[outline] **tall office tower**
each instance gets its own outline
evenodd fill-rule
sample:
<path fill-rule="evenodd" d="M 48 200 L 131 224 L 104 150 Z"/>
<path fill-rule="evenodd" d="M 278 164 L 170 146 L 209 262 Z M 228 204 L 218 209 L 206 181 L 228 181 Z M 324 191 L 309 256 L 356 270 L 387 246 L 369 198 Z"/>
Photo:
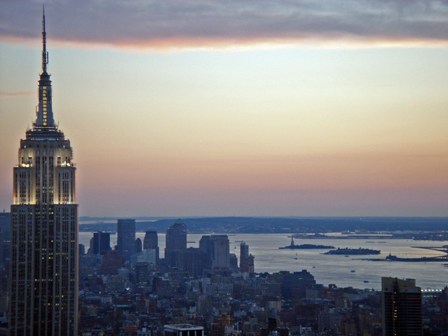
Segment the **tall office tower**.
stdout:
<path fill-rule="evenodd" d="M 229 241 L 227 235 L 205 235 L 207 236 L 202 236 L 199 245 L 199 249 L 206 253 L 208 260 L 208 268 L 215 271 L 224 270 L 228 270 L 230 266 Z"/>
<path fill-rule="evenodd" d="M 199 248 L 206 256 L 206 263 L 205 268 L 209 270 L 211 270 L 212 266 L 213 250 L 213 245 L 211 239 L 209 235 L 206 235 L 202 236 L 199 242 Z"/>
<path fill-rule="evenodd" d="M 47 71 L 48 55 L 46 48 L 45 13 L 43 13 L 42 34 L 43 43 L 42 58 L 42 72 L 40 76 L 38 93 L 39 97 L 37 116 L 32 129 L 26 130 L 26 138 L 21 140 L 18 155 L 18 163 L 14 170 L 13 193 L 13 204 L 11 208 L 11 252 L 9 327 L 9 335 L 77 335 L 78 315 L 78 231 L 77 205 L 75 199 L 75 167 L 72 161 L 73 154 L 70 142 L 58 128 L 54 121 L 52 106 L 52 87 L 50 77 Z"/>
<path fill-rule="evenodd" d="M 210 235 L 213 247 L 212 268 L 214 270 L 228 270 L 230 266 L 229 242 L 228 236 L 226 235 Z"/>
<path fill-rule="evenodd" d="M 143 249 L 152 249 L 156 251 L 156 263 L 160 262 L 159 261 L 159 252 L 158 239 L 158 235 L 156 231 L 147 231 L 146 230 L 145 235 L 143 242 Z"/>
<path fill-rule="evenodd" d="M 423 335 L 422 326 L 422 296 L 420 287 L 416 287 L 414 279 L 408 279 L 404 280 L 390 277 L 382 277 L 382 284 L 383 328 L 383 336 L 400 336 L 404 335 L 409 336 Z"/>
<path fill-rule="evenodd" d="M 229 256 L 229 269 L 234 272 L 238 272 L 239 270 L 238 262 L 238 258 L 236 254 L 234 253 L 230 253 Z"/>
<path fill-rule="evenodd" d="M 182 222 L 178 220 L 167 230 L 166 235 L 165 260 L 166 264 L 171 267 L 182 268 L 184 267 L 183 262 L 183 254 L 185 253 L 187 246 L 187 229 L 186 225 Z"/>
<path fill-rule="evenodd" d="M 247 273 L 254 273 L 254 257 L 250 254 L 249 253 L 249 247 L 243 240 L 240 245 L 240 272 Z"/>
<path fill-rule="evenodd" d="M 91 241 L 91 251 L 90 253 L 103 255 L 108 251 L 111 249 L 110 244 L 110 234 L 111 233 L 98 231 L 93 234 L 93 237 Z"/>
<path fill-rule="evenodd" d="M 240 259 L 244 259 L 248 257 L 249 257 L 249 246 L 245 243 L 247 242 L 242 241 L 240 244 Z"/>
<path fill-rule="evenodd" d="M 118 219 L 117 226 L 117 251 L 121 253 L 125 260 L 129 260 L 130 256 L 135 253 L 135 243 L 136 227 L 134 219 Z"/>

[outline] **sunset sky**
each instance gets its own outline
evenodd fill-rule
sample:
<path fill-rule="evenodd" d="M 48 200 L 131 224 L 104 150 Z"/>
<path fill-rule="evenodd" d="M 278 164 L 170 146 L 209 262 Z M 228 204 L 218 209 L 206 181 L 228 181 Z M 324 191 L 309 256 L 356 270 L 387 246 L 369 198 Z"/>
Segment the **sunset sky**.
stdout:
<path fill-rule="evenodd" d="M 50 71 L 53 83 L 53 108 L 60 127 L 71 141 L 77 165 L 77 196 L 81 215 L 106 216 L 280 215 L 291 216 L 371 216 L 392 215 L 415 216 L 448 216 L 448 2 L 403 0 L 291 1 L 240 0 L 220 1 L 205 0 L 123 1 L 87 0 L 75 1 L 45 0 Z M 17 161 L 19 142 L 34 119 L 41 58 L 41 27 L 42 1 L 7 1 L 0 1 L 0 209 L 9 209 L 12 199 L 12 170 Z"/>

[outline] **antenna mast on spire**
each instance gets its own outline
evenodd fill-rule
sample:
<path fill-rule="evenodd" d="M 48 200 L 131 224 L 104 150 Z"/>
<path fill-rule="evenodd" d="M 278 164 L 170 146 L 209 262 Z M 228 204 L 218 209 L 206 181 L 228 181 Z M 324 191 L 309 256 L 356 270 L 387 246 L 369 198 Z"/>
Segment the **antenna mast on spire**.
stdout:
<path fill-rule="evenodd" d="M 46 38 L 45 19 L 45 8 L 43 5 L 42 29 L 42 41 L 43 45 L 42 54 L 42 69 L 43 73 L 46 73 L 47 71 L 48 57 L 48 53 L 46 49 Z"/>

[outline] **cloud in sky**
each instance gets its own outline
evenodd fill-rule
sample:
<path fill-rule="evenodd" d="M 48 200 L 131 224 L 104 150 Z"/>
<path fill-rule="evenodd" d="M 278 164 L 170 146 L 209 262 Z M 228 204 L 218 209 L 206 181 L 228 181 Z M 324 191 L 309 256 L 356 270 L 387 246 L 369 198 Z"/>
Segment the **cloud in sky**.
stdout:
<path fill-rule="evenodd" d="M 448 0 L 349 0 L 339 1 L 317 0 L 229 0 L 225 1 L 209 0 L 79 0 L 75 1 L 61 0 L 46 1 L 48 24 L 52 39 L 77 43 L 106 44 L 115 46 L 158 47 L 195 47 L 205 45 L 234 45 L 256 43 L 294 43 L 304 41 L 314 41 L 325 42 L 342 40 L 352 42 L 417 43 L 444 44 L 448 42 Z M 37 38 L 36 26 L 40 13 L 41 1 L 27 0 L 7 0 L 0 3 L 0 39 L 6 40 Z"/>

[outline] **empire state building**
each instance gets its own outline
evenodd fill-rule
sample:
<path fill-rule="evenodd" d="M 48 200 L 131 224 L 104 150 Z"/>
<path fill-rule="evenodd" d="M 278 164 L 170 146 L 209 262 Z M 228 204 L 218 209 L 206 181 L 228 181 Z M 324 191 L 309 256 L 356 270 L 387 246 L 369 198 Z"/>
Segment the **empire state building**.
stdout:
<path fill-rule="evenodd" d="M 38 87 L 39 102 L 36 119 L 32 129 L 26 130 L 26 138 L 21 140 L 18 155 L 18 165 L 14 167 L 13 202 L 11 209 L 12 248 L 10 281 L 9 332 L 11 336 L 36 335 L 46 336 L 51 335 L 77 335 L 78 313 L 78 231 L 77 205 L 75 198 L 75 167 L 72 159 L 73 155 L 70 143 L 55 123 L 52 108 L 52 89 L 50 77 L 47 71 L 48 55 L 46 48 L 45 13 L 43 13 L 42 32 L 42 69 Z"/>

